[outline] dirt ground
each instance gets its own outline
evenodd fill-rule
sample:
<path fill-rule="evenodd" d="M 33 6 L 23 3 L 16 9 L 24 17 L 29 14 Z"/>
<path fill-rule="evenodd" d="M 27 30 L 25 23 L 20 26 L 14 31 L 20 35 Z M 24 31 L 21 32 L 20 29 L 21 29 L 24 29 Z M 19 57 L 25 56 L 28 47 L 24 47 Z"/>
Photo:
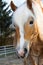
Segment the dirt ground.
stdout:
<path fill-rule="evenodd" d="M 19 59 L 15 54 L 13 55 L 6 56 L 4 57 L 0 57 L 0 65 L 24 65 L 23 60 L 24 59 Z M 39 65 L 43 65 L 43 59 L 40 58 L 39 63 Z M 29 65 L 31 65 L 30 63 Z"/>
<path fill-rule="evenodd" d="M 22 59 L 18 59 L 13 56 L 8 56 L 10 57 L 0 58 L 0 65 L 23 65 L 23 60 Z"/>

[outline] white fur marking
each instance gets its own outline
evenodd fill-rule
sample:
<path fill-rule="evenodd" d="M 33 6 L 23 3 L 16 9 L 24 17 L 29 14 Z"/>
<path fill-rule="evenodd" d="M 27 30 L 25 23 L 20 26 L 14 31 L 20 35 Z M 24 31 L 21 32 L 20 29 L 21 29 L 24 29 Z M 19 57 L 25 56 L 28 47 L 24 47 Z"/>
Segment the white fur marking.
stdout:
<path fill-rule="evenodd" d="M 20 29 L 20 49 L 24 49 L 23 48 L 25 42 L 24 41 L 24 35 L 23 31 L 24 31 L 22 27 Z"/>

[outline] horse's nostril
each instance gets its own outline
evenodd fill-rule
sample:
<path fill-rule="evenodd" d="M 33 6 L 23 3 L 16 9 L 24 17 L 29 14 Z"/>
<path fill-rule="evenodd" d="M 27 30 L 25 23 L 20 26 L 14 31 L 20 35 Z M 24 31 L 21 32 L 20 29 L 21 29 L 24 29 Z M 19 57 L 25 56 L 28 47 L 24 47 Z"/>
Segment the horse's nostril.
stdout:
<path fill-rule="evenodd" d="M 25 55 L 27 53 L 27 49 L 25 47 L 24 49 Z"/>

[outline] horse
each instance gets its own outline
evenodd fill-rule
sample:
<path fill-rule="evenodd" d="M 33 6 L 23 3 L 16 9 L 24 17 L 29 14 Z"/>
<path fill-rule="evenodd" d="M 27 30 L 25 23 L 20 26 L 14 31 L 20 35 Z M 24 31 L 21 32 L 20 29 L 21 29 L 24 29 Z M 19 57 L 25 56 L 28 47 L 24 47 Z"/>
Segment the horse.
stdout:
<path fill-rule="evenodd" d="M 27 61 L 30 60 L 30 62 L 32 62 L 32 64 L 31 65 L 36 65 L 37 64 L 36 57 L 34 61 L 34 57 L 32 56 L 32 53 L 34 55 L 35 54 L 35 55 L 38 55 L 38 56 L 41 55 L 41 56 L 43 55 L 43 31 L 42 28 L 43 28 L 43 11 L 42 11 L 42 8 L 41 5 L 37 1 L 34 0 L 26 0 L 26 2 L 24 2 L 21 6 L 17 8 L 12 1 L 11 1 L 10 7 L 11 6 L 12 9 L 14 12 L 13 16 L 12 16 L 12 24 L 14 26 L 15 25 L 16 28 L 17 44 L 16 46 L 17 53 L 19 57 L 24 58 L 25 59 L 26 58 L 26 60 L 24 60 L 24 65 L 28 65 Z M 40 1 L 40 0 L 37 0 Z M 31 54 L 29 55 L 29 54 Z M 30 57 L 29 57 L 30 56 Z"/>

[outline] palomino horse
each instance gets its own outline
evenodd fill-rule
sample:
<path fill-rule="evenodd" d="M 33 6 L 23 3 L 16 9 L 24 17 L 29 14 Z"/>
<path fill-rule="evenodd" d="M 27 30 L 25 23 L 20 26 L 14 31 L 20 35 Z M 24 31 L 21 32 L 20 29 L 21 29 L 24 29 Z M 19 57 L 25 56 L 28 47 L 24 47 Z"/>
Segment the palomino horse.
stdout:
<path fill-rule="evenodd" d="M 18 8 L 14 5 L 12 1 L 11 2 L 11 7 L 13 11 L 15 11 L 12 18 L 12 24 L 16 26 L 17 42 L 17 47 L 16 47 L 19 57 L 26 58 L 28 59 L 27 62 L 29 60 L 28 57 L 30 52 L 30 55 L 32 54 L 35 55 L 33 54 L 38 55 L 43 55 L 43 51 L 42 53 L 43 49 L 43 15 L 42 8 L 39 3 L 33 0 L 26 0 L 26 2 L 23 2 L 25 3 Z M 37 61 L 31 56 L 30 56 L 30 60 L 33 60 L 31 61 L 33 64 L 33 65 L 37 64 Z M 26 64 L 24 64 L 25 65 L 27 64 L 28 65 L 27 63 L 25 60 Z M 38 1 L 39 1 L 40 0 L 38 0 Z M 31 50 L 30 51 L 30 49 L 31 49 Z"/>

